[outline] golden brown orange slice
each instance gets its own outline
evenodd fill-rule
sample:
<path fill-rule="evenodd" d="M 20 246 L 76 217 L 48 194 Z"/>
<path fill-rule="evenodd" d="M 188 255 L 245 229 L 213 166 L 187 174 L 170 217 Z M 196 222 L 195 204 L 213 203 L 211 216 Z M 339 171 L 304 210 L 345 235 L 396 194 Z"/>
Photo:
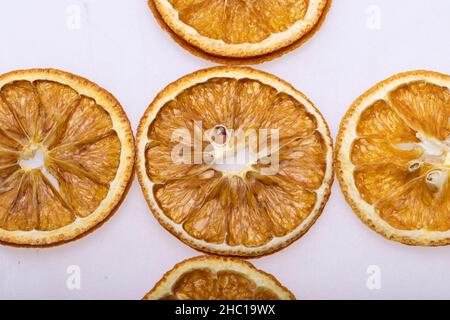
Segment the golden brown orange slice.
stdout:
<path fill-rule="evenodd" d="M 276 278 L 271 275 L 257 269 L 250 263 L 239 259 L 214 256 L 202 256 L 186 260 L 176 265 L 173 269 L 166 273 L 160 281 L 155 286 L 144 298 L 144 300 L 295 300 L 295 296 L 286 288 L 281 285 Z"/>
<path fill-rule="evenodd" d="M 274 252 L 292 243 L 308 230 L 320 214 L 328 198 L 333 177 L 332 162 L 332 142 L 328 128 L 320 113 L 305 96 L 283 81 L 271 75 L 248 68 L 234 68 L 220 67 L 200 71 L 185 77 L 170 85 L 160 93 L 147 110 L 141 121 L 138 131 L 138 176 L 146 198 L 155 216 L 164 227 L 184 242 L 199 250 L 227 255 L 246 256 L 258 256 Z"/>
<path fill-rule="evenodd" d="M 415 71 L 397 75 L 380 83 L 361 96 L 351 107 L 342 121 L 336 155 L 338 175 L 344 194 L 354 210 L 365 223 L 387 238 L 413 245 L 445 245 L 450 244 L 450 76 L 428 71 Z"/>
<path fill-rule="evenodd" d="M 271 53 L 289 46 L 308 34 L 318 23 L 327 6 L 327 0 L 148 0 L 153 2 L 161 17 L 171 30 L 189 44 L 211 55 L 224 57 L 243 58 L 256 57 Z"/>
<path fill-rule="evenodd" d="M 0 242 L 24 246 L 42 246 L 58 244 L 72 240 L 88 232 L 105 220 L 118 206 L 123 198 L 133 172 L 134 154 L 134 142 L 129 122 L 119 103 L 111 94 L 85 79 L 65 72 L 49 69 L 35 69 L 13 72 L 0 76 Z"/>

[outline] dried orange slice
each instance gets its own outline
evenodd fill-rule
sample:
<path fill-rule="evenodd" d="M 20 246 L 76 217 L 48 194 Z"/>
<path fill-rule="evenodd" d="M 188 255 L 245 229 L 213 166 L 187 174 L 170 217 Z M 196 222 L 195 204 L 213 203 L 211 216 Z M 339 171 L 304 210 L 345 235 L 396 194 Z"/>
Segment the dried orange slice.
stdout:
<path fill-rule="evenodd" d="M 450 244 L 450 76 L 428 71 L 415 71 L 397 75 L 380 83 L 360 97 L 351 107 L 342 122 L 338 138 L 338 145 L 336 154 L 338 177 L 347 200 L 361 219 L 376 231 L 388 238 L 407 244 L 430 246 Z"/>
<path fill-rule="evenodd" d="M 173 269 L 166 273 L 160 281 L 155 286 L 144 298 L 144 300 L 295 300 L 295 296 L 287 289 L 281 285 L 277 279 L 271 275 L 257 269 L 250 263 L 239 259 L 214 256 L 202 256 L 186 260 L 176 265 Z"/>
<path fill-rule="evenodd" d="M 247 68 L 217 67 L 200 71 L 187 76 L 170 85 L 160 93 L 147 110 L 140 123 L 137 136 L 138 152 L 137 160 L 138 176 L 146 198 L 155 216 L 164 227 L 185 243 L 199 250 L 218 254 L 242 256 L 258 256 L 274 252 L 290 244 L 306 232 L 319 216 L 328 198 L 333 177 L 332 162 L 332 142 L 328 128 L 321 114 L 306 97 L 284 81 L 266 73 Z"/>
<path fill-rule="evenodd" d="M 207 53 L 215 56 L 237 58 L 245 58 L 261 56 L 287 47 L 304 37 L 318 24 L 327 7 L 327 0 L 205 0 L 148 0 L 152 1 L 165 24 L 178 36 L 191 45 Z"/>
<path fill-rule="evenodd" d="M 117 208 L 125 194 L 133 171 L 134 155 L 134 142 L 129 122 L 120 105 L 111 94 L 85 79 L 65 72 L 49 69 L 35 69 L 13 72 L 0 76 L 0 242 L 23 246 L 44 246 L 58 244 L 72 240 L 84 234 L 100 224 Z"/>

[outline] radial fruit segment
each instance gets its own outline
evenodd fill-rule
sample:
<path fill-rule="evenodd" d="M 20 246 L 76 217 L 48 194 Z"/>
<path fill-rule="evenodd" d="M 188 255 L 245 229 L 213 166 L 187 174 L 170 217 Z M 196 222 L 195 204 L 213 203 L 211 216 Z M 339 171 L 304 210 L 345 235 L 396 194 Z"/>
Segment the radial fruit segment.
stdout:
<path fill-rule="evenodd" d="M 175 266 L 171 271 L 167 272 L 164 276 L 144 298 L 144 300 L 291 300 L 295 299 L 294 295 L 284 287 L 271 275 L 257 269 L 249 263 L 238 259 L 204 256 L 183 261 Z"/>
<path fill-rule="evenodd" d="M 123 194 L 130 178 L 133 165 L 133 139 L 129 124 L 119 104 L 110 94 L 84 79 L 57 70 L 29 70 L 9 73 L 0 77 L 0 197 L 0 241 L 18 245 L 50 245 L 71 240 L 87 231 L 102 221 L 114 210 Z"/>
<path fill-rule="evenodd" d="M 222 254 L 244 256 L 256 256 L 273 252 L 286 246 L 301 236 L 314 223 L 328 198 L 332 177 L 332 143 L 328 129 L 321 115 L 305 97 L 286 83 L 270 75 L 250 69 L 240 68 L 214 68 L 201 71 L 188 76 L 167 87 L 151 105 L 141 121 L 138 132 L 138 168 L 139 178 L 149 205 L 160 223 L 184 242 L 200 250 Z"/>
<path fill-rule="evenodd" d="M 155 0 L 154 4 L 166 24 L 179 36 L 189 43 L 210 54 L 227 57 L 245 58 L 270 53 L 290 45 L 304 36 L 318 23 L 327 4 L 326 0 L 193 0 Z"/>
<path fill-rule="evenodd" d="M 337 155 L 340 182 L 349 202 L 365 222 L 387 237 L 409 244 L 426 245 L 448 244 L 450 239 L 450 76 L 432 72 L 418 71 L 398 75 L 381 83 L 357 100 L 343 120 L 339 137 Z"/>

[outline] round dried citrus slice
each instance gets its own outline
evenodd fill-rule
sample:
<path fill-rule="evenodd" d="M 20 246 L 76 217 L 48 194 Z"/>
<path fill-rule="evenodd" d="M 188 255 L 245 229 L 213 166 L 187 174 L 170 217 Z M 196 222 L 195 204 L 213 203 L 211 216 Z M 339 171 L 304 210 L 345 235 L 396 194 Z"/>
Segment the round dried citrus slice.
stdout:
<path fill-rule="evenodd" d="M 155 7 L 165 24 L 178 36 L 191 45 L 209 54 L 222 57 L 243 58 L 255 57 L 274 52 L 289 46 L 307 35 L 318 24 L 327 7 L 327 0 L 190 0 L 152 0 Z"/>
<path fill-rule="evenodd" d="M 342 122 L 338 138 L 338 145 L 336 154 L 338 177 L 347 200 L 358 215 L 365 223 L 387 238 L 411 245 L 444 245 L 450 242 L 450 76 L 428 71 L 415 71 L 397 75 L 380 83 L 360 97 L 351 107 Z"/>
<path fill-rule="evenodd" d="M 133 171 L 134 155 L 134 142 L 129 122 L 119 103 L 111 94 L 85 79 L 65 72 L 49 69 L 33 69 L 0 75 L 0 243 L 23 246 L 44 246 L 58 244 L 72 240 L 91 230 L 102 222 L 117 208 L 125 194 Z"/>
<path fill-rule="evenodd" d="M 138 152 L 137 160 L 138 176 L 146 198 L 155 216 L 163 226 L 181 240 L 196 249 L 217 254 L 243 256 L 258 256 L 274 252 L 288 245 L 303 235 L 319 216 L 328 198 L 333 177 L 332 160 L 332 141 L 327 125 L 319 112 L 307 98 L 287 83 L 269 74 L 247 68 L 217 67 L 196 72 L 181 79 L 170 85 L 160 93 L 147 110 L 140 123 L 137 136 Z"/>
<path fill-rule="evenodd" d="M 202 256 L 186 260 L 176 265 L 173 269 L 166 273 L 160 281 L 155 286 L 144 298 L 144 300 L 295 300 L 295 296 L 287 289 L 281 285 L 277 279 L 271 275 L 257 269 L 250 263 L 239 259 L 214 256 Z"/>

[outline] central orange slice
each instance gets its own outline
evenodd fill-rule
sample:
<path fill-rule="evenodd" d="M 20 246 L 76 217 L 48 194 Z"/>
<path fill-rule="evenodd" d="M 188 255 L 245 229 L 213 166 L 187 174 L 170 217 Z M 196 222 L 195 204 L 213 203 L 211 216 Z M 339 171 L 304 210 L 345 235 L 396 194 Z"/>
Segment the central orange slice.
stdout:
<path fill-rule="evenodd" d="M 304 234 L 319 216 L 328 198 L 332 181 L 332 143 L 327 125 L 318 111 L 305 96 L 281 80 L 269 74 L 246 68 L 213 68 L 200 71 L 180 79 L 161 92 L 148 109 L 141 121 L 138 131 L 138 174 L 145 196 L 155 216 L 163 226 L 184 242 L 200 250 L 221 254 L 243 256 L 257 256 L 271 253 L 288 245 Z"/>

